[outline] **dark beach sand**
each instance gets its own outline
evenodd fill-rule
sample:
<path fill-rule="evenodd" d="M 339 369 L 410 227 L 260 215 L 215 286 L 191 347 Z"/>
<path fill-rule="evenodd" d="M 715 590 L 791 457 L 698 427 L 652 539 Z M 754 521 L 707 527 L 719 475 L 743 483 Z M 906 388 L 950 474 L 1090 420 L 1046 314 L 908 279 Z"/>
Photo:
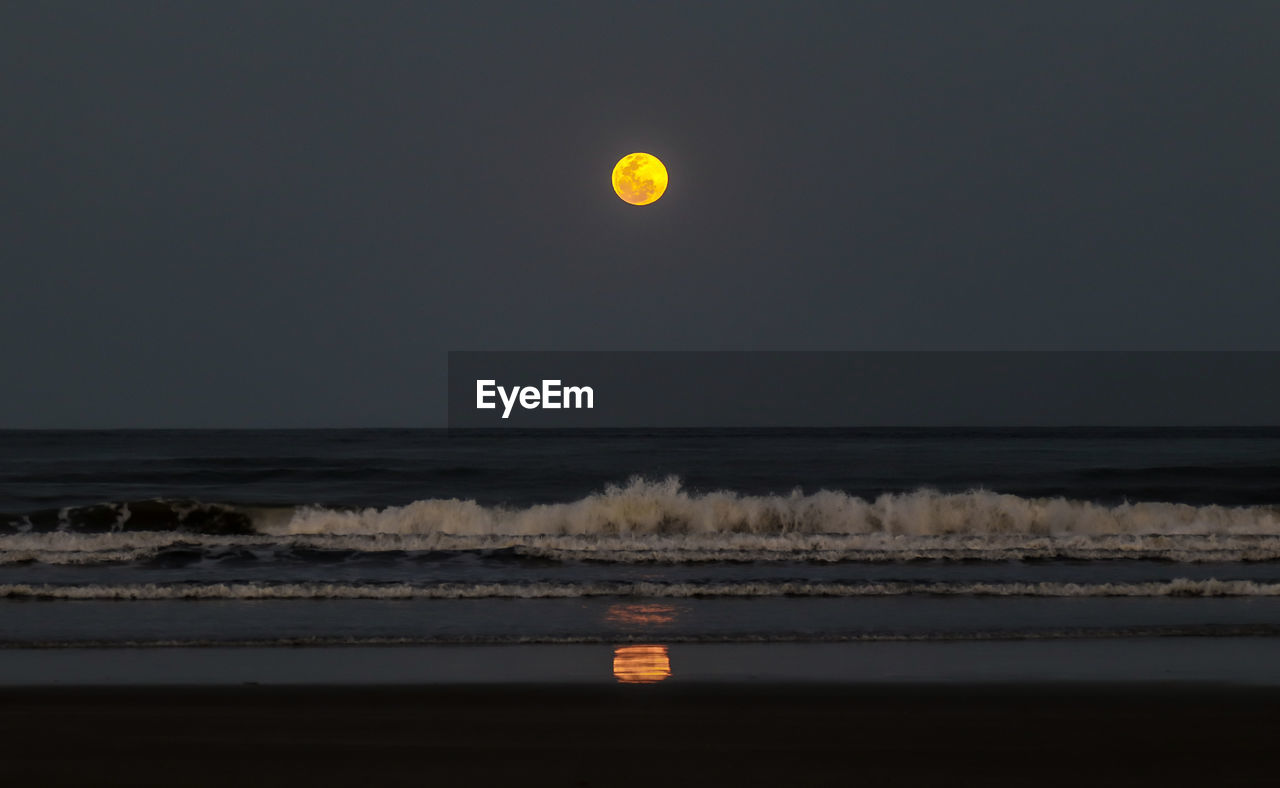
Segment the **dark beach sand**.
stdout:
<path fill-rule="evenodd" d="M 811 685 L 487 686 L 426 687 L 36 688 L 0 690 L 0 739 L 7 785 L 235 785 L 595 786 L 724 785 L 1252 785 L 1274 782 L 1280 762 L 1280 689 L 1182 685 L 857 686 Z"/>

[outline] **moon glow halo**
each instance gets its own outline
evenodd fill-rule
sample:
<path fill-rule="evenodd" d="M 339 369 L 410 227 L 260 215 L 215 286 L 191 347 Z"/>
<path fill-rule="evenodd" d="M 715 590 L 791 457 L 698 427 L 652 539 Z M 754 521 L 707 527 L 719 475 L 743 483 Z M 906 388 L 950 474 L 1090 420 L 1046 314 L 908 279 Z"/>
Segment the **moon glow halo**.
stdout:
<path fill-rule="evenodd" d="M 664 165 L 657 157 L 647 153 L 637 152 L 622 157 L 614 167 L 612 175 L 612 182 L 614 190 L 620 199 L 632 205 L 647 205 L 659 199 L 665 191 L 668 183 L 668 174 Z"/>

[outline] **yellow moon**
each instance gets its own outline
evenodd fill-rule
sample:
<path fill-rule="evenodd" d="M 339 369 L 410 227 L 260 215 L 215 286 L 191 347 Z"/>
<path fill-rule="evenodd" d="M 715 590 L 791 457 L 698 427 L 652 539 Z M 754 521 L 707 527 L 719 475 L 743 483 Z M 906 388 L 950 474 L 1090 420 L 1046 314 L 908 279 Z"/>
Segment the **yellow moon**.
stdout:
<path fill-rule="evenodd" d="M 668 183 L 668 174 L 664 165 L 657 157 L 647 153 L 638 152 L 625 155 L 615 166 L 612 173 L 612 185 L 619 198 L 633 205 L 647 205 L 659 199 L 664 193 Z"/>

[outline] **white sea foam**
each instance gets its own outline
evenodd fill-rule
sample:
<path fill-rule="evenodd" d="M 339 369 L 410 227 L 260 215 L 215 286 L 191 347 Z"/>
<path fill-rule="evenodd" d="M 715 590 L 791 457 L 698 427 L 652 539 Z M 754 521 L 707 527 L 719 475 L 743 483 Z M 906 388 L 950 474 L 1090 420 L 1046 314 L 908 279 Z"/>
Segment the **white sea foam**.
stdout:
<path fill-rule="evenodd" d="M 71 586 L 40 584 L 0 584 L 0 598 L 76 600 L 196 600 L 219 599 L 256 600 L 344 599 L 406 600 L 413 599 L 540 599 L 604 597 L 697 598 L 824 597 L 879 597 L 912 595 L 998 597 L 1280 597 L 1280 583 L 1239 580 L 1193 580 L 1180 578 L 1168 581 L 1094 584 L 1043 582 L 912 583 L 908 582 L 776 582 L 758 581 L 714 583 L 603 582 L 593 583 L 494 583 L 417 585 L 404 583 L 371 584 L 349 583 L 256 583 L 92 584 Z"/>
<path fill-rule="evenodd" d="M 0 564 L 31 561 L 54 564 L 85 564 L 144 560 L 162 551 L 184 545 L 206 550 L 233 547 L 370 551 L 505 550 L 552 560 L 592 560 L 617 562 L 778 561 L 898 561 L 918 559 L 1018 560 L 1025 559 L 1101 560 L 1123 558 L 1189 561 L 1280 560 L 1280 506 L 1227 507 L 1141 502 L 1108 505 L 1058 498 L 1027 498 L 981 490 L 957 493 L 923 490 L 866 500 L 833 491 L 777 496 L 748 496 L 730 492 L 690 493 L 672 478 L 659 482 L 636 479 L 573 502 L 516 508 L 483 505 L 471 500 L 433 499 L 383 509 L 341 510 L 314 507 L 242 510 L 253 519 L 254 534 L 216 534 L 177 530 L 113 530 L 105 533 L 24 531 L 0 536 Z"/>
<path fill-rule="evenodd" d="M 616 535 L 710 535 L 883 534 L 899 536 L 954 535 L 988 536 L 1001 535 L 1044 536 L 1134 534 L 1280 534 L 1280 508 L 1197 506 L 1166 503 L 1127 503 L 1111 506 L 1059 498 L 1027 498 L 981 490 L 950 494 L 927 489 L 901 494 L 885 494 L 869 501 L 840 492 L 793 493 L 783 496 L 753 496 L 724 491 L 691 494 L 673 477 L 660 482 L 636 478 L 624 486 L 613 486 L 574 502 L 517 508 L 485 507 L 471 500 L 437 499 L 419 501 L 400 507 L 347 511 L 319 508 L 300 508 L 288 519 L 258 526 L 265 533 L 283 534 Z"/>
<path fill-rule="evenodd" d="M 619 563 L 774 562 L 890 562 L 920 560 L 973 560 L 977 561 L 1137 559 L 1186 562 L 1261 561 L 1280 560 L 1280 534 L 1143 534 L 1127 535 L 997 536 L 853 534 L 758 534 L 585 536 L 530 535 L 368 534 L 253 536 L 230 536 L 164 532 L 141 532 L 80 534 L 55 532 L 0 536 L 0 565 L 33 562 L 62 565 L 143 562 L 172 549 L 196 549 L 212 554 L 241 547 L 261 552 L 263 558 L 297 549 L 365 552 L 506 551 L 513 556 L 559 561 L 594 561 Z"/>
<path fill-rule="evenodd" d="M 1280 631 L 1274 626 L 1259 624 L 1221 626 L 1220 625 L 1051 628 L 1027 630 L 986 630 L 938 631 L 911 633 L 882 631 L 851 632 L 711 633 L 694 634 L 665 632 L 656 638 L 652 632 L 553 635 L 477 634 L 443 634 L 416 636 L 350 636 L 346 635 L 288 636 L 272 638 L 159 638 L 152 639 L 112 638 L 7 641 L 0 637 L 0 649 L 201 648 L 231 648 L 458 645 L 605 644 L 613 646 L 624 644 L 652 644 L 656 639 L 665 644 L 724 644 L 894 642 L 1046 641 L 1081 639 L 1208 637 L 1275 637 Z"/>

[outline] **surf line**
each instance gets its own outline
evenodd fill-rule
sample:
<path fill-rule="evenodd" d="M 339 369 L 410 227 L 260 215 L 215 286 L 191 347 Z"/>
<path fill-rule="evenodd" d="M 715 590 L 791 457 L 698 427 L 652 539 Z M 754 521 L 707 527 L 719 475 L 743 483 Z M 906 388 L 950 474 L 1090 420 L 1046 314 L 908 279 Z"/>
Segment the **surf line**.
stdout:
<path fill-rule="evenodd" d="M 594 393 L 591 386 L 563 386 L 560 379 L 543 379 L 540 386 L 498 386 L 495 379 L 476 379 L 476 409 L 496 409 L 498 405 L 494 398 L 500 399 L 503 407 L 502 419 L 508 419 L 517 402 L 525 410 L 544 409 L 594 409 Z"/>

